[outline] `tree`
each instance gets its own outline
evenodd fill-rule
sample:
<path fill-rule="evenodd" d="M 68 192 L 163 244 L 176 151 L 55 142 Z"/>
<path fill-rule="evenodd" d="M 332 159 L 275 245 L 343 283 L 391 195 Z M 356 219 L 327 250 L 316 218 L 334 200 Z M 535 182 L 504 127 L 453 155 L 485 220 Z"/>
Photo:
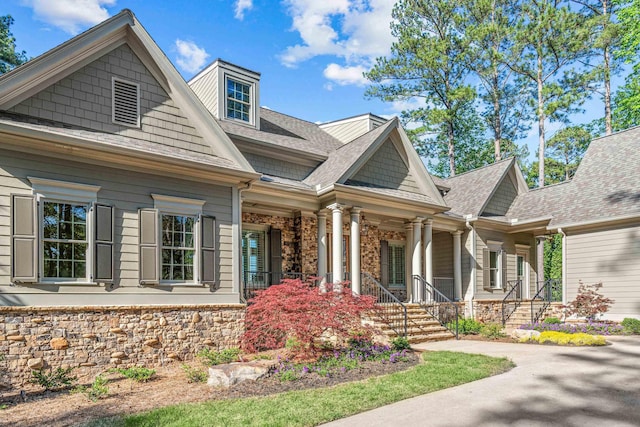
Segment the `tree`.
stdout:
<path fill-rule="evenodd" d="M 544 277 L 550 279 L 554 279 L 558 280 L 562 279 L 562 235 L 558 234 L 554 234 L 552 237 L 544 242 Z"/>
<path fill-rule="evenodd" d="M 468 67 L 480 82 L 480 98 L 484 104 L 482 115 L 488 128 L 493 136 L 493 155 L 496 162 L 509 155 L 503 149 L 508 146 L 513 147 L 516 140 L 522 137 L 529 128 L 528 120 L 530 111 L 526 104 L 521 82 L 515 82 L 513 71 L 505 64 L 506 58 L 513 46 L 513 29 L 515 25 L 515 16 L 511 0 L 465 0 L 460 3 L 460 32 L 463 36 L 464 43 L 468 46 Z"/>
<path fill-rule="evenodd" d="M 14 19 L 9 15 L 4 16 L 0 16 L 0 74 L 3 74 L 27 61 L 26 53 L 24 51 L 20 52 L 16 52 L 16 40 L 11 31 L 10 27 L 14 23 Z"/>
<path fill-rule="evenodd" d="M 619 130 L 640 124 L 640 63 L 638 59 L 640 55 L 640 0 L 616 0 L 615 3 L 620 7 L 617 14 L 621 35 L 619 48 L 614 52 L 614 56 L 633 66 L 633 72 L 626 77 L 624 86 L 617 91 L 614 101 L 613 124 L 614 129 Z"/>
<path fill-rule="evenodd" d="M 561 164 L 564 170 L 564 181 L 570 180 L 573 176 L 591 140 L 591 135 L 587 130 L 580 126 L 572 126 L 559 130 L 549 141 L 549 157 Z"/>
<path fill-rule="evenodd" d="M 469 74 L 466 57 L 467 50 L 457 29 L 456 3 L 446 0 L 402 0 L 393 8 L 391 28 L 396 41 L 392 44 L 390 58 L 377 58 L 373 68 L 364 75 L 373 83 L 367 90 L 367 96 L 380 98 L 386 101 L 405 100 L 418 98 L 424 101 L 425 107 L 402 112 L 403 120 L 417 122 L 420 126 L 413 134 L 413 142 L 420 154 L 426 154 L 429 146 L 446 144 L 449 175 L 454 176 L 456 172 L 456 145 L 460 132 L 461 121 L 456 119 L 463 110 L 471 108 L 476 95 L 474 89 L 465 81 Z"/>
<path fill-rule="evenodd" d="M 575 111 L 575 106 L 584 100 L 585 93 L 569 76 L 573 76 L 566 67 L 572 66 L 576 60 L 587 53 L 586 44 L 588 32 L 583 29 L 584 17 L 572 11 L 559 0 L 524 0 L 518 3 L 518 20 L 515 27 L 512 52 L 507 59 L 509 67 L 529 82 L 532 103 L 535 105 L 538 124 L 538 176 L 545 177 L 545 123 L 547 119 L 554 121 L 566 119 L 567 115 Z M 544 186 L 545 180 L 541 179 L 537 181 L 540 187 Z M 563 77 L 558 76 L 564 71 Z"/>

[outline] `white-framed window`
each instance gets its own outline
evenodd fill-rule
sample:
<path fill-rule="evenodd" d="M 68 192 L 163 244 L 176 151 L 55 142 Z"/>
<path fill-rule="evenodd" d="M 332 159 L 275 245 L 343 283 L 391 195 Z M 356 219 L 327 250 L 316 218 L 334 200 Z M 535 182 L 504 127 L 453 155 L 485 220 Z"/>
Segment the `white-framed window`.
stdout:
<path fill-rule="evenodd" d="M 229 119 L 238 120 L 247 123 L 252 123 L 252 85 L 234 78 L 227 76 L 226 79 L 226 111 L 225 116 Z"/>
<path fill-rule="evenodd" d="M 258 228 L 250 229 L 243 226 L 242 235 L 242 262 L 243 274 L 257 274 L 268 270 L 267 265 L 268 256 L 267 255 L 267 232 L 266 228 Z"/>
<path fill-rule="evenodd" d="M 484 268 L 487 273 L 484 278 L 488 283 L 485 284 L 485 288 L 496 290 L 502 289 L 506 286 L 505 277 L 506 261 L 505 263 L 506 254 L 502 246 L 502 242 L 497 242 L 489 241 L 487 244 L 487 248 L 485 251 L 485 261 Z"/>
<path fill-rule="evenodd" d="M 404 242 L 396 242 L 390 241 L 388 246 L 389 256 L 388 270 L 389 284 L 390 287 L 402 287 L 406 286 L 406 256 L 405 258 L 406 248 Z"/>
<path fill-rule="evenodd" d="M 27 177 L 32 185 L 32 190 L 37 202 L 38 234 L 38 269 L 40 281 L 44 283 L 71 282 L 92 283 L 94 278 L 92 274 L 95 252 L 95 234 L 90 231 L 94 228 L 93 217 L 99 186 L 90 185 L 33 177 Z"/>
<path fill-rule="evenodd" d="M 116 77 L 112 77 L 112 121 L 117 124 L 132 127 L 140 127 L 140 91 L 139 84 Z"/>

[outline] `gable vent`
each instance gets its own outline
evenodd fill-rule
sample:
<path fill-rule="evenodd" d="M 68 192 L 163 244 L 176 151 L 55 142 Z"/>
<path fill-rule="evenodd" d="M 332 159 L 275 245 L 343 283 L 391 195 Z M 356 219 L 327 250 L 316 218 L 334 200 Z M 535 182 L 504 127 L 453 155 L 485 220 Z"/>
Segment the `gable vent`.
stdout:
<path fill-rule="evenodd" d="M 125 81 L 119 79 L 113 78 L 113 85 L 112 89 L 113 97 L 113 114 L 112 119 L 114 123 L 130 126 L 139 127 L 139 88 L 138 84 Z"/>

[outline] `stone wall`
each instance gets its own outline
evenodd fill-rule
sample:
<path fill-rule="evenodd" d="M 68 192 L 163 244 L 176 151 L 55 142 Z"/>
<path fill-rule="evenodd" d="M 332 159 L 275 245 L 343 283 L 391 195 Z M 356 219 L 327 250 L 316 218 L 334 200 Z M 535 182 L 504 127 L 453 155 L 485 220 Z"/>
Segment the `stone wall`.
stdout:
<path fill-rule="evenodd" d="M 473 300 L 473 308 L 475 316 L 475 320 L 485 323 L 502 323 L 502 300 Z M 564 317 L 564 311 L 562 308 L 562 303 L 558 302 L 554 302 L 546 309 L 545 317 L 557 317 L 562 320 Z M 530 300 L 524 300 L 522 304 L 530 304 Z"/>
<path fill-rule="evenodd" d="M 255 213 L 243 212 L 242 217 L 243 224 L 267 225 L 273 228 L 281 230 L 282 248 L 282 272 L 298 271 L 294 267 L 300 263 L 299 258 L 299 252 L 296 251 L 296 246 L 295 242 L 296 236 L 294 224 L 294 218 L 278 216 L 273 216 Z M 248 226 L 244 228 L 250 228 Z"/>
<path fill-rule="evenodd" d="M 116 366 L 128 367 L 135 366 L 154 367 L 177 361 L 193 360 L 196 354 L 205 347 L 215 350 L 237 346 L 244 329 L 245 305 L 228 305 L 99 307 L 0 307 L 0 386 L 0 393 L 4 389 L 28 388 L 32 370 L 75 367 L 74 374 L 89 380 L 104 370 Z"/>

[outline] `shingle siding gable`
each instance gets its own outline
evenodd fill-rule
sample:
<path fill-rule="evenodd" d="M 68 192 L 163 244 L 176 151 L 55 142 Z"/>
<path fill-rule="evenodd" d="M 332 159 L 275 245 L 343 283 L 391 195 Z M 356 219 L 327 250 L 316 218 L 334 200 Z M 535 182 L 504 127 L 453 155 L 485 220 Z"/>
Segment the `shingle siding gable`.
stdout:
<path fill-rule="evenodd" d="M 505 215 L 508 211 L 517 196 L 517 190 L 513 184 L 509 177 L 505 177 L 492 197 L 484 210 L 483 214 L 487 215 Z"/>
<path fill-rule="evenodd" d="M 313 169 L 313 168 L 287 161 L 271 158 L 257 154 L 245 152 L 243 154 L 247 160 L 256 171 L 264 174 L 291 179 L 302 181 Z"/>
<path fill-rule="evenodd" d="M 200 153 L 213 154 L 211 147 L 204 141 L 188 118 L 180 110 L 131 49 L 126 45 L 122 45 L 14 107 L 10 111 L 72 126 L 154 142 L 169 147 L 175 147 Z M 140 85 L 140 102 L 141 124 L 140 128 L 119 125 L 112 122 L 112 77 L 120 78 Z"/>

